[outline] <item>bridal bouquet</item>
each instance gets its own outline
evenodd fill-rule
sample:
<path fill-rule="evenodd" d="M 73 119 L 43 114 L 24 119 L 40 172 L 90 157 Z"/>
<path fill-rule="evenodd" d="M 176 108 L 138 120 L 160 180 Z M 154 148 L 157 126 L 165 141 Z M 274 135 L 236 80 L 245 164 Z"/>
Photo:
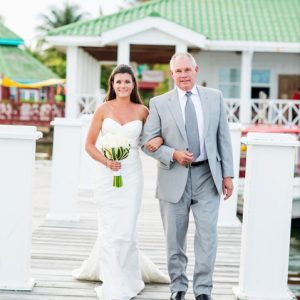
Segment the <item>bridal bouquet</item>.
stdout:
<path fill-rule="evenodd" d="M 122 160 L 128 157 L 129 153 L 130 146 L 128 138 L 120 131 L 121 132 L 109 133 L 105 134 L 102 138 L 102 152 L 106 158 L 116 161 Z M 120 171 L 116 171 L 118 172 L 114 172 L 113 186 L 118 188 L 123 186 L 122 175 L 121 177 Z"/>

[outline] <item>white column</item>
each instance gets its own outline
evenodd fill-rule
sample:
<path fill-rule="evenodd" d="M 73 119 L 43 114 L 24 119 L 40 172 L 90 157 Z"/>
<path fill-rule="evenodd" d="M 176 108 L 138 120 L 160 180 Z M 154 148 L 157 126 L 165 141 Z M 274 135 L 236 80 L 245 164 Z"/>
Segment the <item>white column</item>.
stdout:
<path fill-rule="evenodd" d="M 26 126 L 0 125 L 0 200 L 0 289 L 19 290 L 32 290 L 35 282 L 30 273 L 32 232 L 32 198 L 35 154 L 36 140 L 43 136 L 41 133 L 36 131 L 36 127 L 30 126 Z"/>
<path fill-rule="evenodd" d="M 78 117 L 79 113 L 78 93 L 80 89 L 79 86 L 81 84 L 80 80 L 79 59 L 79 51 L 78 47 L 72 46 L 67 48 L 67 73 L 66 78 L 67 82 L 66 101 L 65 114 L 66 118 L 74 118 Z"/>
<path fill-rule="evenodd" d="M 252 65 L 253 51 L 244 51 L 242 52 L 241 61 L 241 78 L 240 107 L 240 122 L 243 124 L 250 124 L 251 122 L 251 83 Z"/>
<path fill-rule="evenodd" d="M 283 134 L 249 133 L 247 138 L 241 138 L 247 146 L 247 153 L 242 234 L 241 257 L 240 265 L 239 286 L 234 290 L 238 299 L 257 300 L 289 300 L 293 299 L 287 287 L 291 219 L 292 201 L 292 190 L 296 148 L 300 144 L 293 135 Z"/>
<path fill-rule="evenodd" d="M 218 221 L 218 226 L 229 226 L 233 227 L 242 225 L 237 217 L 237 209 L 238 193 L 239 171 L 240 159 L 241 137 L 241 133 L 243 129 L 242 125 L 238 123 L 229 123 L 231 138 L 233 154 L 234 176 L 233 182 L 234 188 L 232 196 L 228 199 L 224 201 L 222 196 L 220 204 L 219 216 Z"/>
<path fill-rule="evenodd" d="M 81 116 L 82 124 L 82 149 L 80 165 L 80 171 L 79 190 L 80 194 L 91 196 L 93 195 L 94 184 L 96 167 L 97 165 L 96 161 L 91 158 L 85 150 L 85 142 L 86 138 L 90 125 L 93 115 L 89 114 L 91 115 L 83 115 Z"/>
<path fill-rule="evenodd" d="M 96 98 L 95 109 L 97 108 L 99 101 L 100 95 L 100 62 L 95 59 L 91 57 L 91 65 L 93 77 L 94 78 L 90 78 L 91 86 L 91 90 L 92 94 L 94 94 Z"/>
<path fill-rule="evenodd" d="M 118 45 L 117 61 L 118 65 L 121 64 L 125 64 L 129 65 L 130 63 L 130 44 L 126 41 L 123 40 L 119 42 Z"/>
<path fill-rule="evenodd" d="M 81 143 L 82 121 L 79 119 L 71 119 L 57 118 L 50 124 L 54 126 L 53 152 L 52 165 L 51 203 L 49 215 L 47 215 L 47 219 L 55 220 L 76 221 L 80 219 L 77 206 L 80 164 L 81 148 Z"/>
<path fill-rule="evenodd" d="M 176 43 L 175 49 L 176 53 L 183 52 L 187 52 L 187 45 L 184 43 L 178 43 L 177 45 Z"/>

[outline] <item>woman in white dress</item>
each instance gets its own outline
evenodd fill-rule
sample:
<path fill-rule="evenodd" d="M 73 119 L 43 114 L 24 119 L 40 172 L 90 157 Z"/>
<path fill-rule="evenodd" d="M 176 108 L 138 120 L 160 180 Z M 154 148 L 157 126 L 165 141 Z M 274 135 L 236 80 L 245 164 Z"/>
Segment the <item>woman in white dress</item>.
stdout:
<path fill-rule="evenodd" d="M 100 163 L 95 189 L 96 200 L 99 205 L 99 231 L 97 240 L 87 261 L 82 264 L 81 268 L 73 271 L 73 276 L 78 279 L 93 280 L 102 280 L 102 285 L 96 288 L 98 298 L 102 300 L 128 300 L 136 296 L 144 287 L 144 281 L 160 282 L 165 283 L 169 282 L 169 278 L 158 269 L 151 261 L 138 251 L 137 238 L 137 221 L 141 205 L 143 186 L 143 179 L 142 168 L 138 148 L 143 125 L 148 115 L 148 109 L 143 105 L 138 92 L 136 79 L 130 66 L 120 65 L 114 69 L 109 79 L 109 89 L 105 101 L 95 112 L 86 140 L 86 150 L 93 159 Z M 129 138 L 130 144 L 129 156 L 120 162 L 107 159 L 99 150 L 96 145 L 98 137 L 107 133 L 121 130 Z M 113 171 L 121 170 L 124 185 L 120 188 L 113 187 Z M 151 141 L 152 152 L 163 143 L 162 139 L 158 137 Z"/>

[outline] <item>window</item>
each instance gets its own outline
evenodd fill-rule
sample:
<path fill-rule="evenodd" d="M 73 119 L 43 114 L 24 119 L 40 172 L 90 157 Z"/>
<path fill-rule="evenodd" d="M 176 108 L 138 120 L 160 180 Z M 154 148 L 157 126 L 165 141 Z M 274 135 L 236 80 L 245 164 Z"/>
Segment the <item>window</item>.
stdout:
<path fill-rule="evenodd" d="M 47 101 L 47 88 L 44 87 L 40 89 L 40 100 L 43 101 Z"/>
<path fill-rule="evenodd" d="M 240 96 L 240 71 L 239 69 L 229 68 L 219 69 L 219 88 L 222 92 L 224 97 L 227 98 L 239 98 Z"/>
<path fill-rule="evenodd" d="M 10 93 L 9 91 L 10 95 L 10 99 L 16 101 L 17 97 L 17 88 L 13 87 L 10 87 L 9 89 Z"/>
<path fill-rule="evenodd" d="M 251 98 L 255 99 L 264 97 L 269 98 L 270 92 L 270 70 L 263 70 L 253 69 L 252 72 L 251 80 L 252 84 L 251 93 Z"/>
<path fill-rule="evenodd" d="M 37 101 L 38 99 L 38 91 L 34 89 L 20 89 L 20 97 L 21 101 L 24 100 L 28 100 Z"/>

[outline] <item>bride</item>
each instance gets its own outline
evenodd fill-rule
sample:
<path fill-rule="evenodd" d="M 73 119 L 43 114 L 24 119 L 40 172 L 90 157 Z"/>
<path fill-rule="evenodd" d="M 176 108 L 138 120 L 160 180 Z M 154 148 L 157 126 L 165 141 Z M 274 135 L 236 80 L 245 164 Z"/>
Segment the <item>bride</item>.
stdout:
<path fill-rule="evenodd" d="M 143 125 L 149 113 L 147 108 L 143 105 L 137 89 L 137 82 L 131 67 L 124 65 L 119 65 L 113 71 L 109 79 L 109 89 L 104 103 L 95 112 L 86 140 L 86 150 L 93 159 L 100 163 L 98 167 L 99 171 L 96 182 L 95 191 L 96 200 L 99 205 L 98 215 L 99 231 L 97 240 L 87 261 L 85 261 L 79 269 L 73 271 L 73 276 L 78 279 L 93 280 L 102 280 L 102 285 L 96 288 L 97 297 L 102 300 L 128 300 L 134 297 L 144 289 L 144 282 L 154 282 L 169 283 L 169 277 L 164 274 L 146 257 L 138 250 L 137 239 L 137 221 L 141 205 L 143 186 L 143 179 L 142 168 L 138 148 Z M 121 131 L 130 139 L 130 149 L 129 156 L 120 162 L 107 159 L 96 146 L 97 139 L 108 132 Z M 123 185 L 120 189 L 113 187 L 113 171 L 121 170 L 123 179 Z M 151 141 L 151 151 L 155 151 L 163 142 L 161 138 L 157 137 Z"/>

